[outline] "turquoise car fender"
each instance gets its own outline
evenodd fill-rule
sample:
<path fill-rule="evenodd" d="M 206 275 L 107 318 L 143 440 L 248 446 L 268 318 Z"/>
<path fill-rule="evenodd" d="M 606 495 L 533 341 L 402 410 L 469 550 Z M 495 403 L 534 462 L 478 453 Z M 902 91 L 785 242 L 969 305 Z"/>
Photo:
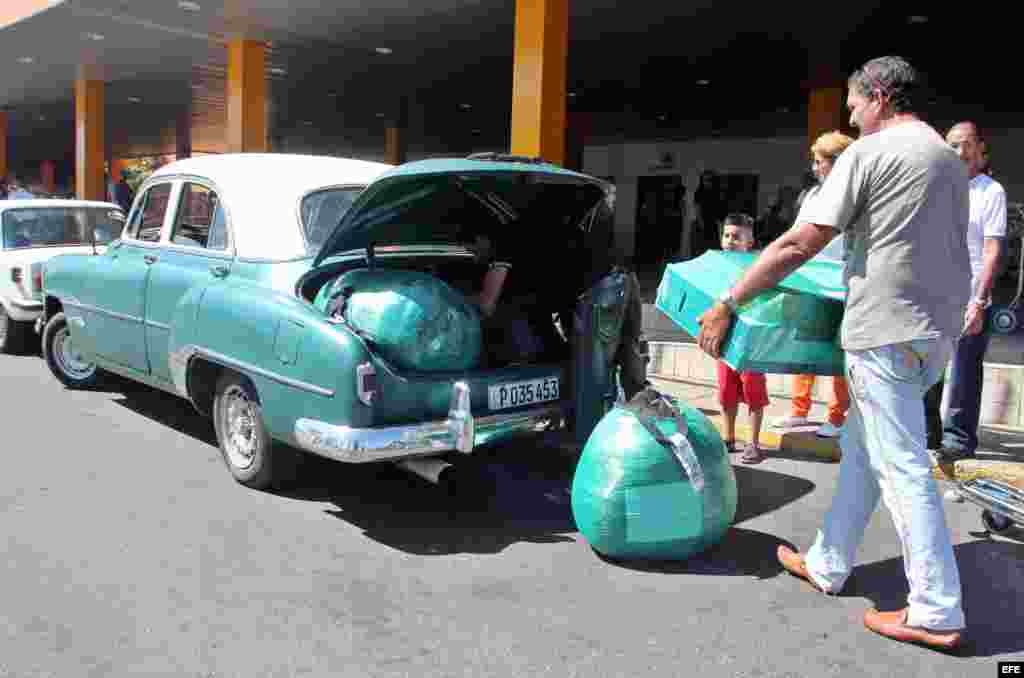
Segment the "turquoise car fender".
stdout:
<path fill-rule="evenodd" d="M 44 271 L 44 297 L 47 301 L 46 308 L 50 309 L 53 301 L 58 301 L 68 320 L 69 331 L 77 348 L 86 359 L 95 356 L 95 347 L 91 332 L 86 332 L 86 325 L 96 321 L 95 314 L 91 309 L 92 300 L 88 298 L 87 282 L 94 270 L 99 257 L 85 254 L 63 254 L 49 259 L 46 263 Z M 47 320 L 52 315 L 48 309 Z"/>
<path fill-rule="evenodd" d="M 176 388 L 183 394 L 189 392 L 188 377 L 198 358 L 244 374 L 251 380 L 259 395 L 265 423 L 273 438 L 292 443 L 295 422 L 302 417 L 341 425 L 366 426 L 372 421 L 370 408 L 359 401 L 356 391 L 356 366 L 371 359 L 361 341 L 342 327 L 332 324 L 313 306 L 293 296 L 241 281 L 234 284 L 216 285 L 190 292 L 176 311 L 172 324 L 171 365 Z"/>

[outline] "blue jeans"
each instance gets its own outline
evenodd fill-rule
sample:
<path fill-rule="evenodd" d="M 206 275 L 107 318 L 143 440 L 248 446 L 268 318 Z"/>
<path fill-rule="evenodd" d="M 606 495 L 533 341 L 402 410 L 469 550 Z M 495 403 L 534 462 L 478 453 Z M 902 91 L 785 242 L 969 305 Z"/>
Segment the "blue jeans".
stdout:
<path fill-rule="evenodd" d="M 925 444 L 926 432 L 923 396 L 930 386 L 937 382 L 953 347 L 949 339 L 922 340 L 845 353 L 852 407 L 840 439 L 842 458 L 836 492 L 822 527 L 805 560 L 811 578 L 825 591 L 839 592 L 849 576 L 866 527 L 881 498 L 890 512 L 902 545 L 904 570 L 909 583 L 908 624 L 936 630 L 956 630 L 965 626 L 959 575 L 937 485 L 931 474 L 931 464 Z"/>
<path fill-rule="evenodd" d="M 977 335 L 964 335 L 957 343 L 947 372 L 943 402 L 943 447 L 973 457 L 978 445 L 977 435 L 983 383 L 983 362 L 990 336 L 986 329 Z"/>

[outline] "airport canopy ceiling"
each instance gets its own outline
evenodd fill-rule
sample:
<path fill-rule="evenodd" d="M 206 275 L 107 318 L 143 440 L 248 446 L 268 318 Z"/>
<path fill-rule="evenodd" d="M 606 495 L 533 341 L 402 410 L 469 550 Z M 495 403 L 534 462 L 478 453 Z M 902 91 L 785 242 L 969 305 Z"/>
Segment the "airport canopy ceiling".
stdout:
<path fill-rule="evenodd" d="M 64 0 L 50 0 L 50 7 L 0 28 L 0 106 L 9 111 L 12 152 L 43 158 L 65 150 L 73 140 L 73 82 L 83 68 L 107 81 L 107 138 L 123 153 L 153 152 L 172 144 L 175 118 L 191 116 L 195 151 L 219 150 L 225 116 L 226 41 L 237 35 L 266 42 L 271 146 L 297 139 L 335 151 L 379 150 L 402 95 L 409 99 L 409 151 L 426 153 L 485 147 L 507 148 L 511 107 L 515 0 Z M 864 2 L 830 6 L 817 1 L 762 2 L 731 0 L 661 3 L 614 0 L 571 0 L 567 94 L 569 111 L 589 113 L 589 140 L 677 138 L 725 134 L 803 133 L 808 80 L 819 65 L 837 67 L 842 76 L 870 57 L 891 53 L 906 56 L 928 76 L 936 106 L 991 112 L 1020 110 L 1002 75 L 1016 59 L 1011 54 L 1013 22 L 986 13 L 939 12 L 935 4 Z"/>

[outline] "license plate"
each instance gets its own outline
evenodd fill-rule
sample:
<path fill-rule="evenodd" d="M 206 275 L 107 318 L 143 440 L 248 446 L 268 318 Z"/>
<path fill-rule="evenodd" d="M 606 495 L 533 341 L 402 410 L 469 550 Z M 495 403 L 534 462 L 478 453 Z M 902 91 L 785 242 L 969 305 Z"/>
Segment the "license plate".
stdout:
<path fill-rule="evenodd" d="M 559 377 L 547 377 L 538 379 L 493 385 L 489 387 L 489 409 L 498 410 L 557 400 L 560 398 Z"/>

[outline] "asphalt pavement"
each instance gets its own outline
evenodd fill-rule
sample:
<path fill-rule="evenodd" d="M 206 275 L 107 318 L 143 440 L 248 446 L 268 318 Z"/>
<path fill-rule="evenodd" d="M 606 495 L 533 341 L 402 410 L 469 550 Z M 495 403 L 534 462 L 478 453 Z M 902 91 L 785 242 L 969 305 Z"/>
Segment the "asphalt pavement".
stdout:
<path fill-rule="evenodd" d="M 574 528 L 569 494 L 575 458 L 563 449 L 521 442 L 486 452 L 462 477 L 462 493 L 454 497 L 391 466 L 347 466 L 309 458 L 289 489 L 257 492 L 238 486 L 223 467 L 210 424 L 181 399 L 114 379 L 95 392 L 71 392 L 60 386 L 37 356 L 0 356 L 0 449 L 7 466 L 0 479 L 0 677 L 201 676 L 416 676 L 776 676 L 994 676 L 998 659 L 1024 659 L 1024 544 L 983 532 L 978 509 L 969 504 L 946 504 L 964 587 L 970 642 L 954 657 L 874 636 L 860 624 L 866 607 L 901 608 L 906 596 L 898 539 L 884 509 L 873 517 L 851 581 L 841 596 L 826 598 L 780 570 L 773 553 L 781 543 L 807 548 L 830 502 L 839 466 L 802 459 L 772 458 L 757 467 L 735 467 L 741 500 L 735 524 L 718 548 L 684 562 L 611 562 L 596 555 Z M 491 494 L 488 502 L 466 498 L 485 490 Z"/>

